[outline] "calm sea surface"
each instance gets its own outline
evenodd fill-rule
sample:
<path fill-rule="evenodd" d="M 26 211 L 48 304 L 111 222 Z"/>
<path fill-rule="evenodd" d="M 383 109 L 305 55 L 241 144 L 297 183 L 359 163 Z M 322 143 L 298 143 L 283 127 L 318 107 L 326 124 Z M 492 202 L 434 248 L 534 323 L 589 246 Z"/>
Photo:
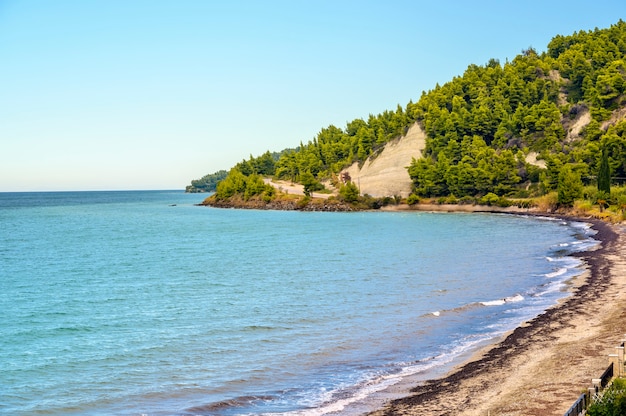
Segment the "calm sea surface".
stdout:
<path fill-rule="evenodd" d="M 582 224 L 501 215 L 361 212 L 357 213 L 314 213 L 216 209 L 194 206 L 204 197 L 175 191 L 124 192 L 0 193 L 0 415 L 181 415 L 290 414 L 317 415 L 348 411 L 355 403 L 407 377 L 431 374 L 449 365 L 463 353 L 538 314 L 566 295 L 566 281 L 580 272 L 578 261 L 566 255 L 593 246 L 588 228 Z"/>

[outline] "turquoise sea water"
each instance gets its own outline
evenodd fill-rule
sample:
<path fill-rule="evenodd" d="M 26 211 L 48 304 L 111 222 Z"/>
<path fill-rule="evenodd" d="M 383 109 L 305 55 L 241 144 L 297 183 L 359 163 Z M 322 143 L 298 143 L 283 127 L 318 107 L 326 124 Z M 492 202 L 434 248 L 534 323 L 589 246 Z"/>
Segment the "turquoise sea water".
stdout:
<path fill-rule="evenodd" d="M 446 367 L 463 353 L 538 314 L 567 294 L 565 282 L 578 272 L 579 261 L 566 255 L 594 245 L 586 225 L 553 220 L 484 214 L 440 214 L 407 212 L 315 213 L 216 209 L 194 206 L 204 197 L 175 191 L 124 192 L 0 193 L 0 415 L 183 415 L 290 414 L 316 415 L 347 411 L 360 400 L 411 375 L 427 377 L 434 370 Z"/>

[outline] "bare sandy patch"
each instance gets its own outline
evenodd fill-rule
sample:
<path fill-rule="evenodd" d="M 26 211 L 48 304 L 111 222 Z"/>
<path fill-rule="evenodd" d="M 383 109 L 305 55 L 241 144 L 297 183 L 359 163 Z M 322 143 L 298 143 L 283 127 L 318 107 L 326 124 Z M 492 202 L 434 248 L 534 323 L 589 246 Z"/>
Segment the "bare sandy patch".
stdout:
<path fill-rule="evenodd" d="M 413 158 L 420 158 L 425 147 L 426 136 L 419 124 L 415 123 L 409 129 L 406 135 L 401 137 L 386 144 L 383 150 L 379 155 L 368 158 L 361 167 L 356 163 L 343 171 L 349 174 L 353 183 L 357 184 L 361 194 L 368 194 L 374 197 L 398 196 L 407 197 L 411 192 L 412 183 L 407 169 Z"/>
<path fill-rule="evenodd" d="M 608 129 L 608 127 L 617 123 L 625 119 L 626 119 L 626 107 L 624 107 L 616 110 L 612 113 L 610 118 L 602 123 L 601 128 L 604 130 Z"/>
<path fill-rule="evenodd" d="M 579 138 L 583 128 L 588 125 L 591 120 L 591 116 L 590 112 L 587 108 L 586 110 L 581 112 L 576 118 L 573 124 L 569 128 L 567 132 L 566 141 L 570 142 Z"/>
<path fill-rule="evenodd" d="M 532 165 L 537 166 L 544 169 L 546 168 L 546 162 L 543 160 L 539 160 L 537 159 L 538 153 L 536 152 L 529 152 L 525 159 L 527 163 L 528 163 Z"/>
<path fill-rule="evenodd" d="M 289 194 L 300 195 L 304 196 L 304 186 L 300 184 L 287 181 L 279 180 L 274 180 L 269 178 L 265 178 L 264 182 L 273 186 L 278 190 L 285 193 Z M 329 198 L 332 194 L 324 193 L 318 193 L 314 192 L 310 194 L 312 197 L 325 199 Z"/>

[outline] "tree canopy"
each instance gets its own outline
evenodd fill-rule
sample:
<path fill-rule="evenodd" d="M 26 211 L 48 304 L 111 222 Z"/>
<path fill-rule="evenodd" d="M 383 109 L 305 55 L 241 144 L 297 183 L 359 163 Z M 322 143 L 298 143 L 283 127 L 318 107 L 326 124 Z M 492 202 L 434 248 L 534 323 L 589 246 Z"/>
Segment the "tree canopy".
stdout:
<path fill-rule="evenodd" d="M 419 100 L 382 113 L 352 120 L 343 128 L 332 125 L 324 128 L 311 140 L 295 148 L 248 158 L 232 168 L 225 180 L 232 185 L 255 175 L 268 176 L 303 183 L 309 189 L 354 163 L 361 163 L 381 150 L 386 143 L 406 133 L 412 124 L 420 123 L 427 135 L 424 157 L 413 160 L 408 169 L 415 197 L 468 196 L 482 197 L 489 194 L 505 196 L 562 191 L 564 185 L 594 180 L 605 162 L 613 176 L 626 177 L 626 122 L 613 116 L 626 105 L 626 23 L 620 20 L 609 28 L 575 32 L 571 36 L 557 35 L 547 44 L 547 51 L 540 53 L 531 47 L 503 64 L 494 58 L 484 65 L 470 64 L 463 74 L 422 94 Z M 531 151 L 545 163 L 546 168 L 527 162 L 527 157 Z M 591 120 L 574 135 L 574 124 L 585 115 Z M 231 192 L 234 186 L 217 186 L 218 198 Z"/>

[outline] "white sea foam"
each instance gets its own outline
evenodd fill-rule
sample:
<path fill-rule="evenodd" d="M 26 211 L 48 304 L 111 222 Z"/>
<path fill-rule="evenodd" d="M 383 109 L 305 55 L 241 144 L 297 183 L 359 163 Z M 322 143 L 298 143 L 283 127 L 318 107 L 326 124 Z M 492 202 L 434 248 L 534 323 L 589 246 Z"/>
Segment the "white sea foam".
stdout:
<path fill-rule="evenodd" d="M 565 267 L 572 268 L 572 267 L 576 267 L 580 264 L 580 260 L 577 259 L 573 257 L 568 256 L 562 257 L 549 257 L 549 256 L 545 258 L 549 262 L 559 263 L 562 264 L 564 263 Z"/>
<path fill-rule="evenodd" d="M 361 402 L 375 394 L 391 387 L 410 377 L 431 371 L 448 365 L 467 353 L 471 352 L 486 342 L 500 335 L 504 331 L 495 331 L 478 335 L 470 335 L 463 338 L 451 349 L 437 356 L 406 365 L 397 373 L 381 375 L 374 375 L 360 383 L 352 392 L 346 391 L 345 386 L 332 390 L 323 391 L 309 404 L 316 407 L 308 409 L 284 412 L 273 412 L 263 413 L 264 416 L 320 416 L 340 413 L 350 409 L 350 406 Z"/>
<path fill-rule="evenodd" d="M 502 305 L 506 303 L 506 300 L 504 299 L 500 299 L 496 300 L 488 301 L 481 302 L 479 303 L 485 306 L 497 306 Z"/>
<path fill-rule="evenodd" d="M 331 414 L 337 414 L 343 411 L 346 407 L 363 400 L 374 394 L 390 387 L 398 383 L 402 378 L 398 375 L 372 377 L 371 379 L 363 381 L 351 394 L 344 396 L 341 387 L 333 390 L 329 390 L 322 392 L 315 400 L 323 404 L 310 403 L 317 407 L 301 410 L 282 412 L 274 412 L 262 413 L 262 415 L 267 416 L 319 416 Z M 342 396 L 341 398 L 335 399 L 336 396 Z"/>
<path fill-rule="evenodd" d="M 565 285 L 562 281 L 555 281 L 552 283 L 541 287 L 541 290 L 537 292 L 534 296 L 535 297 L 541 297 L 551 293 L 558 292 L 562 290 Z"/>
<path fill-rule="evenodd" d="M 561 268 L 556 271 L 549 273 L 548 272 L 545 276 L 548 278 L 554 278 L 562 275 L 566 273 L 567 273 L 568 269 L 566 268 Z"/>
<path fill-rule="evenodd" d="M 481 305 L 486 306 L 497 306 L 502 305 L 506 303 L 510 303 L 519 302 L 524 300 L 524 299 L 523 295 L 517 294 L 516 295 L 500 299 L 488 301 L 479 302 Z"/>
<path fill-rule="evenodd" d="M 524 300 L 524 298 L 522 295 L 518 294 L 514 295 L 515 296 L 505 298 L 506 302 L 512 303 L 513 302 L 519 302 Z"/>

